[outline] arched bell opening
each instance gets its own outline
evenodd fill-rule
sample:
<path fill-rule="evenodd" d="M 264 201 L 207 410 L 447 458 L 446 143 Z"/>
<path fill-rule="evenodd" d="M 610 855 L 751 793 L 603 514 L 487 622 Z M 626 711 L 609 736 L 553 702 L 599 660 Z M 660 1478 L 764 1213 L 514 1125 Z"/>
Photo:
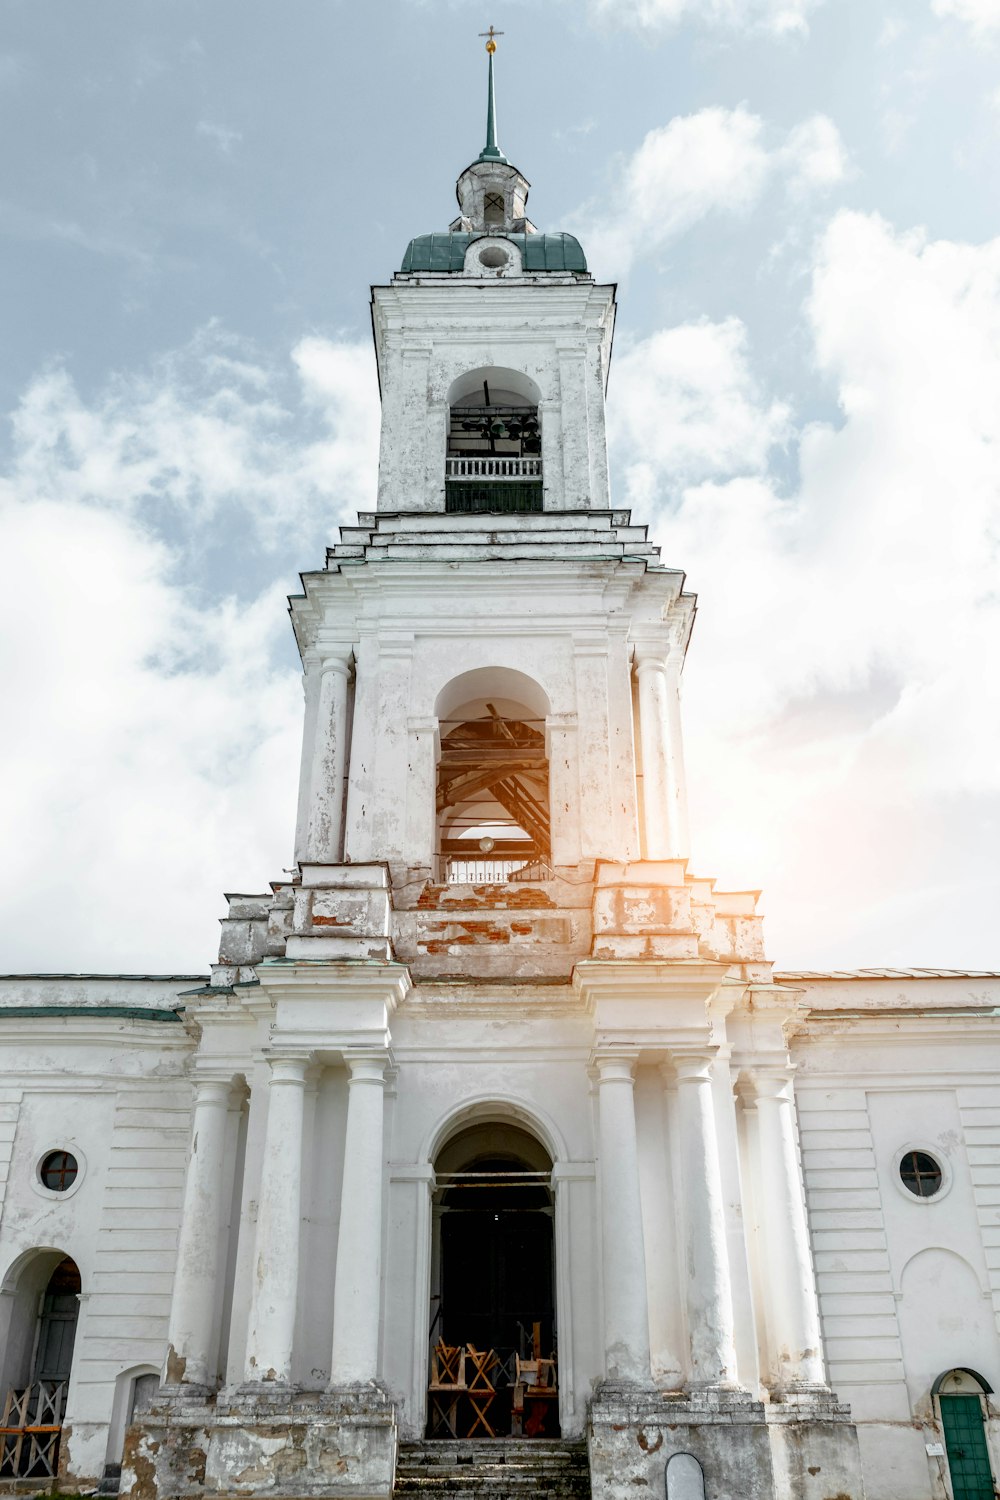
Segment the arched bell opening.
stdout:
<path fill-rule="evenodd" d="M 538 391 L 533 382 L 518 372 L 489 368 L 470 373 L 454 383 L 450 392 L 446 466 L 446 511 L 454 513 L 488 512 L 519 513 L 543 510 L 542 447 Z"/>
<path fill-rule="evenodd" d="M 5 1281 L 5 1327 L 0 1330 L 2 1408 L 0 1462 L 0 1478 L 38 1479 L 56 1475 L 59 1443 L 71 1373 L 82 1286 L 80 1271 L 75 1261 L 56 1248 L 42 1248 L 27 1255 Z"/>
<path fill-rule="evenodd" d="M 432 1437 L 551 1437 L 559 1434 L 552 1157 L 536 1137 L 507 1119 L 468 1124 L 442 1147 L 435 1162 L 428 1435 Z"/>
<path fill-rule="evenodd" d="M 544 879 L 550 874 L 551 836 L 549 801 L 549 773 L 544 720 L 533 716 L 530 705 L 496 696 L 460 704 L 440 726 L 440 754 L 437 771 L 437 846 L 441 879 L 449 883 Z"/>

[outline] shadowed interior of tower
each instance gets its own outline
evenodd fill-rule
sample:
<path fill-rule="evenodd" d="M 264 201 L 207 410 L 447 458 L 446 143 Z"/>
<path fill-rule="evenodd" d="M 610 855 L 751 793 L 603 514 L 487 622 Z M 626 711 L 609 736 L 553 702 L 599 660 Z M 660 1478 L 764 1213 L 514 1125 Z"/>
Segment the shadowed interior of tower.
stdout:
<path fill-rule="evenodd" d="M 446 510 L 452 513 L 541 511 L 543 503 L 541 437 L 537 404 L 528 396 L 484 379 L 480 385 L 455 400 L 450 409 L 446 466 Z"/>
<path fill-rule="evenodd" d="M 504 713 L 492 702 L 487 702 L 484 714 L 466 717 L 464 713 L 441 724 L 442 735 L 437 780 L 437 804 L 441 878 L 448 881 L 539 878 L 538 868 L 548 865 L 550 852 L 549 776 L 543 723 L 522 717 L 505 705 Z"/>
<path fill-rule="evenodd" d="M 464 1129 L 440 1153 L 436 1170 L 437 1237 L 430 1331 L 432 1350 L 428 1418 L 430 1436 L 554 1436 L 558 1431 L 551 1159 L 537 1140 L 519 1127 L 506 1122 L 483 1122 Z"/>

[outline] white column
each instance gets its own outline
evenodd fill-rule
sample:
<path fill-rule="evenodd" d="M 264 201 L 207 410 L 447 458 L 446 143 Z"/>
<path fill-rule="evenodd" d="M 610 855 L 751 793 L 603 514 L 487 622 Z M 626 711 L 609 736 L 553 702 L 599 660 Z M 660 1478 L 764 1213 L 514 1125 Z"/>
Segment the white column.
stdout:
<path fill-rule="evenodd" d="M 304 709 L 295 838 L 295 859 L 302 862 L 307 859 L 309 821 L 312 791 L 312 768 L 320 682 L 319 659 L 312 650 L 303 654 L 303 687 Z"/>
<path fill-rule="evenodd" d="M 672 1060 L 677 1087 L 677 1116 L 685 1240 L 685 1276 L 693 1386 L 734 1385 L 737 1378 L 732 1291 L 727 1249 L 724 1207 L 712 1091 L 712 1051 L 673 1054 Z"/>
<path fill-rule="evenodd" d="M 630 1381 L 646 1385 L 651 1384 L 648 1307 L 634 1097 L 634 1058 L 620 1054 L 609 1054 L 596 1057 L 599 1092 L 599 1161 L 601 1197 L 606 1373 L 609 1380 Z"/>
<path fill-rule="evenodd" d="M 334 1323 L 330 1387 L 341 1387 L 375 1380 L 378 1375 L 378 1339 L 380 1310 L 383 1174 L 383 1129 L 386 1054 L 346 1056 L 350 1079 L 334 1300 Z"/>
<path fill-rule="evenodd" d="M 298 1284 L 305 1073 L 309 1062 L 307 1056 L 283 1057 L 269 1058 L 271 1073 L 268 1089 L 268 1107 L 254 1252 L 245 1377 L 248 1382 L 290 1382 Z"/>
<path fill-rule="evenodd" d="M 310 767 L 310 789 L 304 848 L 298 857 L 305 862 L 335 863 L 340 861 L 342 845 L 347 725 L 347 699 L 350 647 L 344 646 L 335 651 L 325 650 L 320 665 L 320 680 L 316 706 Z"/>
<path fill-rule="evenodd" d="M 223 1173 L 231 1083 L 217 1079 L 199 1078 L 195 1080 L 192 1145 L 186 1176 L 183 1210 L 168 1331 L 168 1352 L 164 1378 L 167 1384 L 213 1385 L 217 1379 L 216 1305 L 220 1292 L 220 1244 L 223 1210 Z"/>
<path fill-rule="evenodd" d="M 672 659 L 669 667 L 661 648 L 636 644 L 635 659 L 639 688 L 639 710 L 643 781 L 645 857 L 650 860 L 684 858 L 689 855 L 679 696 L 679 669 Z"/>
<path fill-rule="evenodd" d="M 752 1080 L 756 1101 L 760 1195 L 758 1218 L 763 1240 L 768 1308 L 768 1327 L 772 1370 L 781 1389 L 825 1385 L 819 1314 L 803 1190 L 796 1149 L 790 1068 L 781 1066 L 752 1072 Z"/>

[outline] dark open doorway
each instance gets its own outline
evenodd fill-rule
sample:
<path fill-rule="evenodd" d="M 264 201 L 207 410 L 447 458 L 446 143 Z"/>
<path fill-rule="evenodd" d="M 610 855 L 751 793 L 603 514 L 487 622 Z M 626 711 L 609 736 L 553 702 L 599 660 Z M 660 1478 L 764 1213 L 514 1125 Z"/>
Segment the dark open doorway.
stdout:
<path fill-rule="evenodd" d="M 533 1136 L 509 1123 L 483 1123 L 467 1128 L 447 1144 L 437 1160 L 437 1232 L 428 1431 L 431 1436 L 558 1436 L 558 1414 L 553 1215 L 550 1156 Z"/>

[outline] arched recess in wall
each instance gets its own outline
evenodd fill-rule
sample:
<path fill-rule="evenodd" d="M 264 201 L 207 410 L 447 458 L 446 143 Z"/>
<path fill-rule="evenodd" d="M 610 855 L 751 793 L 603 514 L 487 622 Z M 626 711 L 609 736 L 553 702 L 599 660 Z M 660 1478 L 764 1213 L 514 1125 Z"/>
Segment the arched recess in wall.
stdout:
<path fill-rule="evenodd" d="M 19 1429 L 47 1427 L 57 1429 L 35 1437 L 10 1433 L 5 1440 L 5 1471 L 9 1476 L 33 1479 L 55 1474 L 58 1462 L 59 1430 L 65 1416 L 68 1387 L 72 1371 L 82 1280 L 78 1264 L 61 1249 L 45 1246 L 27 1251 L 12 1264 L 3 1280 L 0 1306 L 0 1398 L 8 1407 L 8 1427 Z"/>
<path fill-rule="evenodd" d="M 160 1386 L 160 1372 L 156 1366 L 146 1363 L 130 1367 L 119 1374 L 115 1383 L 115 1391 L 109 1428 L 104 1477 L 109 1481 L 120 1476 L 126 1431 L 133 1421 L 151 1405 Z"/>
<path fill-rule="evenodd" d="M 932 1386 L 942 1370 L 965 1367 L 980 1370 L 994 1386 L 1000 1381 L 1000 1344 L 990 1312 L 990 1304 L 974 1268 L 955 1252 L 937 1246 L 919 1251 L 906 1263 L 902 1274 L 898 1316 L 906 1376 L 912 1407 L 916 1415 L 930 1415 Z"/>
<path fill-rule="evenodd" d="M 449 882 L 544 878 L 550 872 L 551 828 L 546 722 L 550 709 L 548 697 L 536 681 L 512 668 L 481 668 L 461 674 L 442 688 L 436 703 L 440 747 L 436 780 L 436 851 L 441 879 Z"/>
<path fill-rule="evenodd" d="M 541 395 L 537 384 L 523 372 L 491 365 L 468 371 L 451 383 L 447 396 L 448 418 L 445 485 L 446 511 L 454 513 L 520 513 L 543 510 L 543 442 L 539 406 Z"/>

